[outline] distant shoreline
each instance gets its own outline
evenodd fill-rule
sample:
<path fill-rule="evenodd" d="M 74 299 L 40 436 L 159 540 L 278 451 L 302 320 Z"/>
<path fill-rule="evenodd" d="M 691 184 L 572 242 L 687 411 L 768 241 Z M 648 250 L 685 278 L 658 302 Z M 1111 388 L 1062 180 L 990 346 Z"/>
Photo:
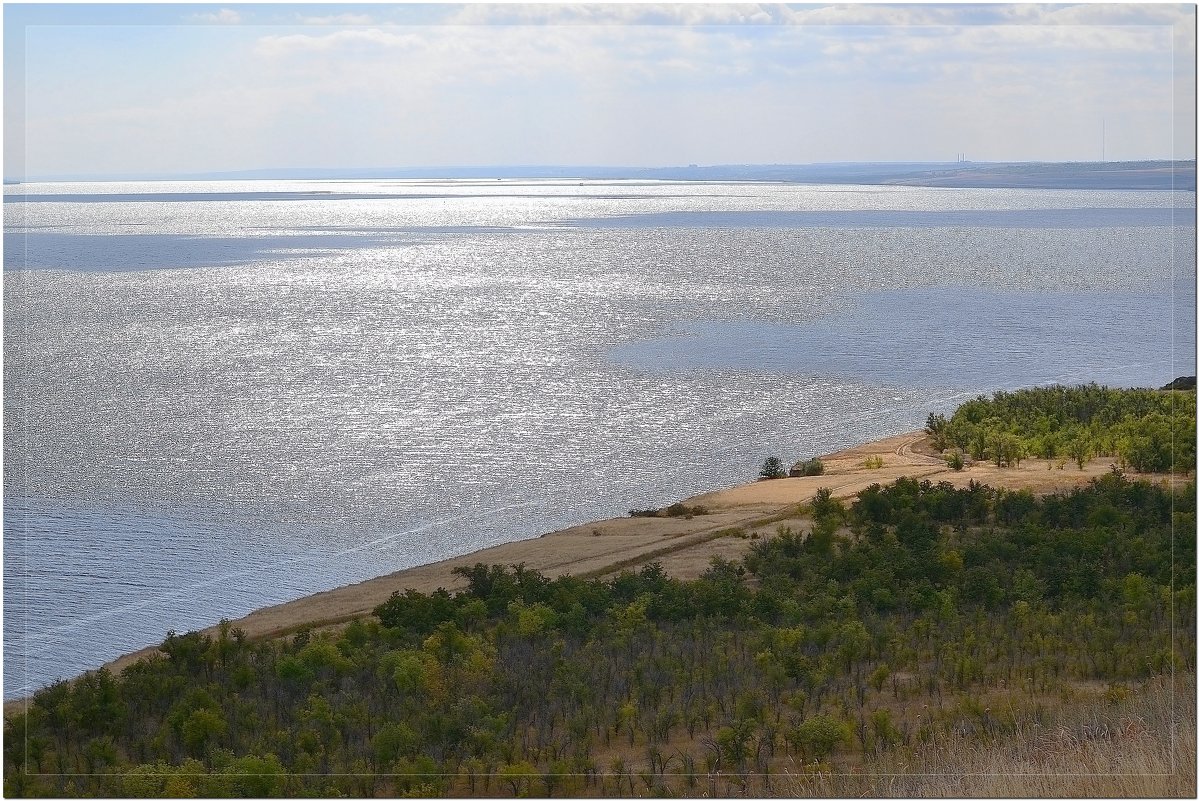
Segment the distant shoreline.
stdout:
<path fill-rule="evenodd" d="M 1159 160 L 1075 162 L 869 162 L 810 164 L 738 164 L 659 167 L 621 167 L 586 165 L 455 166 L 383 168 L 283 168 L 179 174 L 54 175 L 4 178 L 5 185 L 45 182 L 120 181 L 355 180 L 407 179 L 412 180 L 644 180 L 706 182 L 768 182 L 798 184 L 886 185 L 920 187 L 1196 191 L 1196 160 Z"/>

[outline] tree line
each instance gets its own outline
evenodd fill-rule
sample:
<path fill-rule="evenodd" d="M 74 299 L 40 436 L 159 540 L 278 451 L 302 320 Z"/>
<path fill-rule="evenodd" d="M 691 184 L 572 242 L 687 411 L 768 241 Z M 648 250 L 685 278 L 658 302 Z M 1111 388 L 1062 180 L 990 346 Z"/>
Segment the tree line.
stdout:
<path fill-rule="evenodd" d="M 5 722 L 5 791 L 10 796 L 150 796 L 771 794 L 788 772 L 828 770 L 943 737 L 998 738 L 1015 731 L 1089 682 L 1121 688 L 1171 670 L 1195 670 L 1195 493 L 1193 483 L 1174 492 L 1115 472 L 1080 489 L 1044 497 L 972 484 L 965 488 L 910 479 L 869 487 L 847 505 L 821 489 L 807 509 L 736 561 L 718 559 L 696 580 L 673 579 L 656 562 L 609 578 L 547 577 L 522 566 L 476 565 L 458 570 L 464 589 L 397 593 L 366 618 L 335 629 L 255 642 L 227 623 L 214 636 L 171 633 L 158 654 L 115 675 L 103 670 L 38 691 L 28 711 Z"/>
<path fill-rule="evenodd" d="M 956 449 L 978 460 L 993 460 L 999 466 L 1013 466 L 1030 456 L 1051 461 L 1076 463 L 1080 469 L 1095 456 L 1115 457 L 1127 467 L 1142 473 L 1174 472 L 1188 474 L 1196 468 L 1196 396 L 1194 390 L 1117 389 L 1092 384 L 1079 386 L 1050 386 L 995 393 L 991 398 L 981 397 L 962 403 L 948 420 L 941 414 L 929 414 L 926 428 L 938 450 Z"/>

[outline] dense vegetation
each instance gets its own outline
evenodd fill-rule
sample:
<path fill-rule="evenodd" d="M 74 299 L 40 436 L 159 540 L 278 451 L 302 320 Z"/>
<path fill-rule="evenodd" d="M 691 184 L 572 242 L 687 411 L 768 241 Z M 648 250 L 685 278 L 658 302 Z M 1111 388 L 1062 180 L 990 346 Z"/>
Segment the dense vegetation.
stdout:
<path fill-rule="evenodd" d="M 806 460 L 801 460 L 795 463 L 790 469 L 789 476 L 794 477 L 806 477 L 823 475 L 824 471 L 824 463 L 819 457 Z"/>
<path fill-rule="evenodd" d="M 785 468 L 781 459 L 776 456 L 770 456 L 764 462 L 759 473 L 759 479 L 767 480 L 791 477 L 820 476 L 824 471 L 824 465 L 821 459 L 815 458 L 795 462 L 789 469 Z"/>
<path fill-rule="evenodd" d="M 157 656 L 114 676 L 102 671 L 37 692 L 28 713 L 8 720 L 4 748 L 7 796 L 582 794 L 787 794 L 789 774 L 854 767 L 932 742 L 1001 739 L 1082 692 L 1119 701 L 1140 681 L 1176 668 L 1193 672 L 1195 651 L 1195 485 L 1173 491 L 1112 473 L 1084 489 L 1042 498 L 972 484 L 964 489 L 906 479 L 865 490 L 848 509 L 822 489 L 805 517 L 754 545 L 742 562 L 718 561 L 697 581 L 672 580 L 654 563 L 607 580 L 544 576 L 523 568 L 479 565 L 461 571 L 463 591 L 399 594 L 344 629 L 255 642 L 225 625 L 217 636 L 169 635 Z"/>
<path fill-rule="evenodd" d="M 1125 465 L 1139 472 L 1191 472 L 1196 466 L 1196 396 L 1194 391 L 1164 391 L 1144 389 L 1113 389 L 1093 384 L 1074 387 L 1053 386 L 997 393 L 991 398 L 980 397 L 962 404 L 947 421 L 942 415 L 929 415 L 927 429 L 939 449 L 958 448 L 977 460 L 993 460 L 999 465 L 1017 464 L 1027 456 L 1078 463 L 1079 468 L 1094 456 L 1118 457 Z"/>
<path fill-rule="evenodd" d="M 707 507 L 700 505 L 688 506 L 682 503 L 675 503 L 660 509 L 651 508 L 630 510 L 629 515 L 633 517 L 683 517 L 689 519 L 695 516 L 705 515 L 709 513 Z"/>

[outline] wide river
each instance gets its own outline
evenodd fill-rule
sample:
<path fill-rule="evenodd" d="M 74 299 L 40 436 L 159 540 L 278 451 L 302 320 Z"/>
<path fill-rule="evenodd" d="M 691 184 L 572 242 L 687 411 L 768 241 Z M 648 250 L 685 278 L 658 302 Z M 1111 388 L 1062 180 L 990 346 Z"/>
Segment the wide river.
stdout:
<path fill-rule="evenodd" d="M 507 180 L 43 184 L 6 186 L 4 255 L 4 696 L 9 699 L 180 632 L 324 589 L 751 479 L 768 454 L 792 460 L 906 430 L 976 394 L 1050 382 L 1157 386 L 1192 370 L 1195 357 L 1195 194 L 1180 192 L 940 189 L 731 183 L 512 181 Z"/>

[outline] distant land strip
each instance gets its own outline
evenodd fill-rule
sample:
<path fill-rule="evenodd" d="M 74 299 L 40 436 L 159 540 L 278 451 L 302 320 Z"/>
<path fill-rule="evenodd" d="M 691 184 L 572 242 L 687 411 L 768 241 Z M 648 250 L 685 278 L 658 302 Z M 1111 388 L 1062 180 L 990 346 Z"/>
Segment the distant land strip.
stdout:
<path fill-rule="evenodd" d="M 881 162 L 809 164 L 741 164 L 658 167 L 586 166 L 577 165 L 457 166 L 393 168 L 286 168 L 198 173 L 185 175 L 30 176 L 27 181 L 112 180 L 245 180 L 264 179 L 375 180 L 398 179 L 518 180 L 522 179 L 607 180 L 760 181 L 812 184 L 840 184 L 975 188 L 1170 190 L 1196 191 L 1196 161 L 1145 160 L 1115 162 Z M 6 178 L 6 183 L 18 183 L 16 179 Z"/>

